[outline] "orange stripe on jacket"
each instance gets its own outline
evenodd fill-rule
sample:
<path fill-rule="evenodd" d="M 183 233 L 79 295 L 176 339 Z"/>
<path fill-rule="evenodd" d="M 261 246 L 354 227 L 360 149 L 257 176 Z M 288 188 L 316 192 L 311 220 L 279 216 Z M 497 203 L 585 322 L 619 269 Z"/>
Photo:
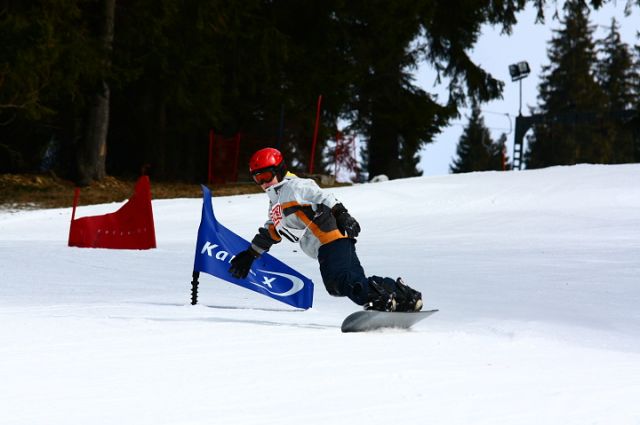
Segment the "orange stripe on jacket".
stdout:
<path fill-rule="evenodd" d="M 277 232 L 274 225 L 272 224 L 271 223 L 268 227 L 269 234 L 272 239 L 277 242 L 280 242 L 282 238 L 281 237 Z"/>
<path fill-rule="evenodd" d="M 303 211 L 299 210 L 295 212 L 295 213 L 298 218 L 303 221 L 318 239 L 322 245 L 333 241 L 339 239 L 348 237 L 341 233 L 338 229 L 333 230 L 329 232 L 325 232 L 323 231 L 305 215 Z"/>
<path fill-rule="evenodd" d="M 311 206 L 311 204 L 300 204 L 296 201 L 292 201 L 280 205 L 283 211 L 288 208 L 300 206 L 299 207 Z"/>

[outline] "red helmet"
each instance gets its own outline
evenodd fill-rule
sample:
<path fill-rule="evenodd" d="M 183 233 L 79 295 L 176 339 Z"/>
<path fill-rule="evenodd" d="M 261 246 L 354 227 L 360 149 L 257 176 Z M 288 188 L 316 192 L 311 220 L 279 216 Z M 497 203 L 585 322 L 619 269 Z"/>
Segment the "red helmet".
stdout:
<path fill-rule="evenodd" d="M 249 171 L 255 180 L 256 175 L 266 171 L 272 171 L 278 178 L 281 182 L 286 172 L 286 167 L 283 156 L 279 150 L 272 148 L 264 148 L 259 150 L 253 154 L 249 162 Z"/>

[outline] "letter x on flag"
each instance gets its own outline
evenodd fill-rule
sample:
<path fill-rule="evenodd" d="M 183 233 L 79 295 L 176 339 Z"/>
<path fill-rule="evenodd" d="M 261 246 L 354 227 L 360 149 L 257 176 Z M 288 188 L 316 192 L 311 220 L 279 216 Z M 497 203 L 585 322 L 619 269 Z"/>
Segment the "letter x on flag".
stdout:
<path fill-rule="evenodd" d="M 312 305 L 313 297 L 313 285 L 312 281 L 266 252 L 253 262 L 249 275 L 244 279 L 235 278 L 229 272 L 230 262 L 234 255 L 245 250 L 250 246 L 249 242 L 225 227 L 216 220 L 213 210 L 211 191 L 203 184 L 203 205 L 201 222 L 199 226 L 194 265 L 194 271 L 204 272 L 232 283 L 254 291 L 295 307 L 308 310 Z"/>

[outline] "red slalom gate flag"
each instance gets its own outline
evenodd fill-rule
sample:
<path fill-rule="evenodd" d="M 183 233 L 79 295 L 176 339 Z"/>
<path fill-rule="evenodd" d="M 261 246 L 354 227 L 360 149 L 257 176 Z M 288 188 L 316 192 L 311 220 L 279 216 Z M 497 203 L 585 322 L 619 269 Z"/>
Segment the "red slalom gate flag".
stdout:
<path fill-rule="evenodd" d="M 150 182 L 148 176 L 143 176 L 136 182 L 134 195 L 116 212 L 98 216 L 92 216 L 75 219 L 75 214 L 77 205 L 78 189 L 76 190 L 70 227 L 68 246 L 120 249 L 145 249 L 156 248 L 155 230 L 151 200 Z"/>

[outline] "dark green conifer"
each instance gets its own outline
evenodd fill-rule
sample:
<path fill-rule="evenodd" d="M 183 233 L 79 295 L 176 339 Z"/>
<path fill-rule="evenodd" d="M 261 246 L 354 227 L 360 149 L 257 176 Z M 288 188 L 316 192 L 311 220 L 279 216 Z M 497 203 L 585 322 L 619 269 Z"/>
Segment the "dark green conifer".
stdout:
<path fill-rule="evenodd" d="M 580 1 L 568 1 L 564 7 L 564 17 L 561 21 L 562 27 L 555 31 L 548 50 L 549 64 L 543 67 L 542 81 L 539 87 L 539 103 L 538 112 L 545 115 L 545 121 L 535 126 L 533 136 L 529 138 L 529 146 L 526 158 L 527 168 L 536 168 L 554 165 L 567 165 L 585 162 L 610 162 L 613 156 L 612 144 L 603 131 L 604 108 L 605 96 L 597 82 L 595 74 L 597 62 L 595 45 L 592 36 L 594 30 L 589 21 L 589 9 Z"/>
<path fill-rule="evenodd" d="M 606 123 L 605 131 L 612 144 L 613 153 L 610 163 L 618 163 L 633 162 L 635 158 L 634 147 L 633 123 L 631 114 L 626 114 L 638 107 L 639 99 L 636 87 L 639 77 L 637 66 L 633 53 L 628 44 L 622 42 L 619 31 L 619 25 L 613 18 L 608 33 L 605 39 L 599 42 L 601 57 L 598 66 L 598 80 L 605 94 Z"/>
<path fill-rule="evenodd" d="M 456 157 L 450 167 L 451 173 L 461 173 L 477 171 L 502 170 L 503 166 L 503 150 L 506 137 L 504 133 L 498 142 L 493 141 L 489 130 L 485 125 L 479 106 L 475 103 L 472 108 L 472 113 L 457 146 Z"/>

